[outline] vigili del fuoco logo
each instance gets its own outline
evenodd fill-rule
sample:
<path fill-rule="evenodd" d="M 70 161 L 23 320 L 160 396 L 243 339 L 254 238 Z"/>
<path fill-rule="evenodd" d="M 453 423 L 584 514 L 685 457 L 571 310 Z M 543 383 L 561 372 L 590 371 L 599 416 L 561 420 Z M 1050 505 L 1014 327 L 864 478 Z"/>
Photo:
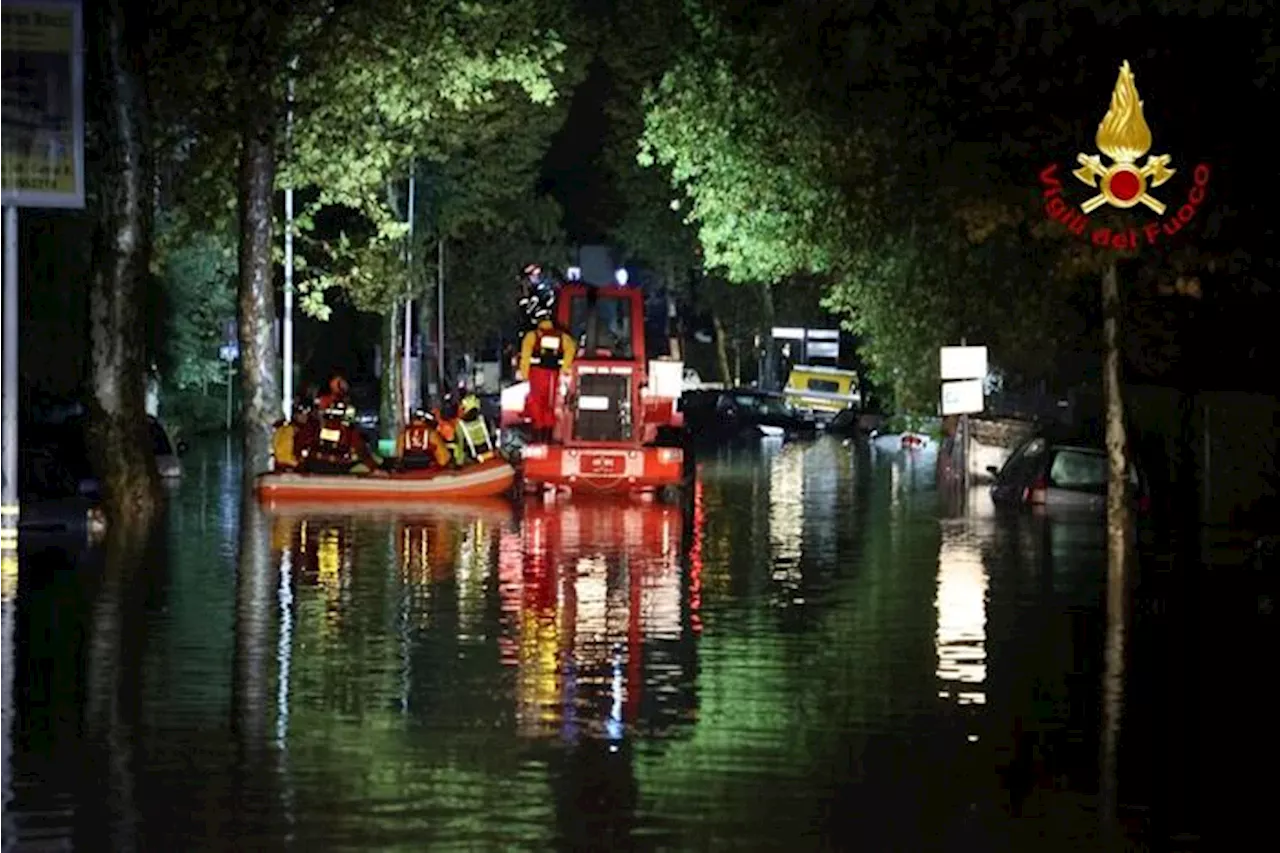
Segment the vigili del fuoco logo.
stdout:
<path fill-rule="evenodd" d="M 1051 164 L 1040 172 L 1045 215 L 1065 226 L 1070 233 L 1100 246 L 1108 246 L 1117 250 L 1136 250 L 1141 245 L 1152 246 L 1176 234 L 1196 216 L 1205 199 L 1210 175 L 1209 165 L 1201 163 L 1194 167 L 1184 203 L 1171 212 L 1166 204 L 1167 194 L 1155 192 L 1166 185 L 1178 172 L 1168 154 L 1151 155 L 1152 133 L 1144 118 L 1143 108 L 1129 64 L 1126 60 L 1121 66 L 1109 108 L 1097 130 L 1096 148 L 1112 162 L 1105 164 L 1101 155 L 1080 153 L 1076 157 L 1079 167 L 1070 173 L 1091 191 L 1078 205 L 1069 200 L 1058 176 L 1058 163 Z M 1115 229 L 1105 226 L 1091 227 L 1089 214 L 1105 205 L 1124 210 L 1138 208 L 1156 218 L 1134 223 L 1132 227 Z M 1147 155 L 1145 162 L 1139 165 L 1142 155 Z"/>

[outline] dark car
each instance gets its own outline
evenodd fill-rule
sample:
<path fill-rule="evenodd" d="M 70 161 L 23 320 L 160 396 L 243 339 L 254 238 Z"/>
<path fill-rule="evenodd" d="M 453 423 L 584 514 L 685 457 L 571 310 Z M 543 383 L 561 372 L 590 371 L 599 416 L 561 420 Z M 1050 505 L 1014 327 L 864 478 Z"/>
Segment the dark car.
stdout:
<path fill-rule="evenodd" d="M 1105 511 L 1109 473 L 1108 456 L 1101 440 L 1088 436 L 1040 434 L 1030 438 L 1017 447 L 1001 468 L 989 467 L 996 480 L 989 491 L 994 504 L 1009 506 L 1042 506 L 1047 509 Z M 1131 459 L 1130 474 L 1132 493 L 1140 511 L 1146 511 L 1150 503 L 1147 481 L 1136 460 Z"/>
<path fill-rule="evenodd" d="M 727 440 L 746 434 L 792 437 L 811 436 L 817 432 L 817 424 L 813 417 L 800 412 L 780 394 L 752 389 L 699 389 L 686 392 L 681 399 L 681 410 L 684 414 L 686 431 L 696 440 Z"/>
<path fill-rule="evenodd" d="M 19 452 L 19 499 L 20 503 L 19 530 L 21 534 L 65 535 L 80 538 L 94 538 L 105 529 L 105 521 L 96 494 L 86 495 L 81 493 L 80 480 L 54 446 L 22 447 Z"/>
<path fill-rule="evenodd" d="M 83 415 L 75 415 L 57 423 L 39 427 L 37 435 L 32 436 L 31 446 L 51 452 L 78 482 L 78 493 L 95 499 L 99 492 L 99 486 L 90 461 L 87 444 L 87 421 Z M 181 455 L 187 449 L 183 441 L 173 442 L 164 427 L 155 417 L 147 416 L 147 437 L 161 477 L 168 479 L 180 477 L 182 473 Z"/>

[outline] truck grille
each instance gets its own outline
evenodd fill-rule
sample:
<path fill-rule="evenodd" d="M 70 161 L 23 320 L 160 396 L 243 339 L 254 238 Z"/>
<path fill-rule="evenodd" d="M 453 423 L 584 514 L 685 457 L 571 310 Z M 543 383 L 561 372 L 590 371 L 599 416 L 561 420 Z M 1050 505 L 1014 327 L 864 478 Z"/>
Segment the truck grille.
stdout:
<path fill-rule="evenodd" d="M 576 439 L 592 441 L 622 441 L 631 439 L 630 412 L 630 377 L 616 374 L 581 374 L 578 383 L 578 397 L 580 402 L 577 413 Z M 582 398 L 604 398 L 608 405 L 601 409 L 585 408 L 581 405 Z"/>

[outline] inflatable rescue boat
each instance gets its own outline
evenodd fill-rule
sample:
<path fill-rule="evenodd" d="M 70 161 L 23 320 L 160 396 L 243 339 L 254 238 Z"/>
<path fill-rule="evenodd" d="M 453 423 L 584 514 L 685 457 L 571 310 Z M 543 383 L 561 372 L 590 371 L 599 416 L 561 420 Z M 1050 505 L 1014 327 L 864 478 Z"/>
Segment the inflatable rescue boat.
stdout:
<path fill-rule="evenodd" d="M 516 470 L 504 459 L 497 458 L 458 469 L 433 469 L 390 473 L 386 476 L 346 474 L 328 475 L 285 472 L 269 472 L 258 475 L 255 488 L 260 502 L 268 506 L 286 502 L 361 503 L 399 503 L 496 497 L 510 491 L 515 480 Z"/>

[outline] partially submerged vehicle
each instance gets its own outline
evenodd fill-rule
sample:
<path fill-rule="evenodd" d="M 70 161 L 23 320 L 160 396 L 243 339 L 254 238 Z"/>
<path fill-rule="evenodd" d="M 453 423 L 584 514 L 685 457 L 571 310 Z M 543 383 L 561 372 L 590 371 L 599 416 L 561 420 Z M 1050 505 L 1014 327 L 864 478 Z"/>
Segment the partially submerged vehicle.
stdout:
<path fill-rule="evenodd" d="M 1105 512 L 1109 477 L 1109 463 L 1106 449 L 1100 437 L 1060 430 L 1051 430 L 1031 437 L 1018 446 L 1001 467 L 989 466 L 988 471 L 995 479 L 989 491 L 994 504 L 1005 506 L 1028 506 L 1044 510 Z M 1132 495 L 1138 509 L 1145 513 L 1150 505 L 1150 490 L 1139 461 L 1131 458 L 1129 472 Z"/>
<path fill-rule="evenodd" d="M 799 411 L 812 416 L 824 425 L 841 413 L 850 409 L 856 409 L 861 405 L 862 399 L 856 371 L 817 365 L 795 365 L 790 371 L 784 391 L 787 401 Z"/>
<path fill-rule="evenodd" d="M 384 476 L 352 474 L 314 474 L 295 472 L 269 472 L 258 475 L 255 490 L 261 502 L 268 506 L 285 502 L 364 503 L 401 503 L 409 501 L 437 501 L 478 498 L 491 498 L 510 492 L 517 476 L 514 467 L 503 458 L 494 458 L 460 468 L 414 470 L 389 473 Z"/>
<path fill-rule="evenodd" d="M 521 441 L 521 473 L 527 492 L 561 489 L 576 492 L 654 491 L 681 485 L 685 475 L 684 452 L 676 437 L 684 420 L 677 406 L 682 387 L 683 361 L 646 358 L 642 290 L 624 286 L 597 287 L 580 283 L 564 284 L 555 305 L 556 324 L 580 342 L 550 441 Z M 510 446 L 509 433 L 528 429 L 523 411 L 527 382 L 503 392 L 501 426 L 504 446 Z"/>
<path fill-rule="evenodd" d="M 794 437 L 812 437 L 817 431 L 816 421 L 812 416 L 799 412 L 780 394 L 749 388 L 737 388 L 728 390 L 699 389 L 686 391 L 681 399 L 681 408 L 684 415 L 686 429 L 693 441 L 723 441 L 745 436 Z"/>

